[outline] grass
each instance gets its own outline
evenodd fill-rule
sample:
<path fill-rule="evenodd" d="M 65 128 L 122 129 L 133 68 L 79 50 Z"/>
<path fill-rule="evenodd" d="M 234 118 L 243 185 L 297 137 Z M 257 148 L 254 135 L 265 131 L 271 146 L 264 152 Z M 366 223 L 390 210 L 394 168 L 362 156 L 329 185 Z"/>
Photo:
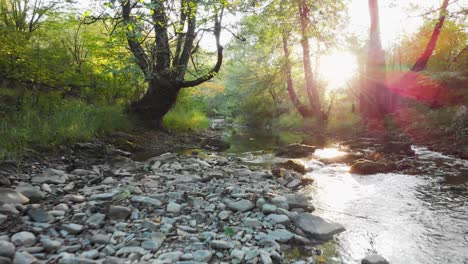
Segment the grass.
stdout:
<path fill-rule="evenodd" d="M 0 123 L 0 160 L 15 157 L 24 153 L 27 148 L 53 148 L 60 145 L 79 141 L 83 141 L 115 131 L 128 129 L 131 125 L 123 113 L 121 107 L 106 105 L 100 106 L 90 105 L 78 100 L 67 100 L 45 112 L 29 110 L 8 115 Z"/>
<path fill-rule="evenodd" d="M 205 129 L 209 128 L 210 121 L 206 114 L 201 110 L 180 104 L 176 104 L 176 106 L 167 113 L 163 120 L 163 126 L 170 129 L 179 130 L 196 130 Z"/>

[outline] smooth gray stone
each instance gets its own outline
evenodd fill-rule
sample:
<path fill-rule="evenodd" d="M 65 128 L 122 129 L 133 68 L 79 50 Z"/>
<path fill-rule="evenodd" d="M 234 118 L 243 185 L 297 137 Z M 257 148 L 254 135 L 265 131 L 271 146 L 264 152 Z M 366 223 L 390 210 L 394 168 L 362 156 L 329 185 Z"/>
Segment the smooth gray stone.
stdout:
<path fill-rule="evenodd" d="M 3 257 L 12 258 L 15 254 L 16 246 L 11 243 L 7 241 L 0 241 L 0 256 Z"/>
<path fill-rule="evenodd" d="M 362 258 L 361 264 L 389 264 L 389 263 L 386 259 L 381 256 L 376 254 L 366 256 L 363 260 Z"/>
<path fill-rule="evenodd" d="M 293 219 L 294 223 L 306 233 L 310 238 L 317 239 L 327 240 L 333 237 L 332 236 L 345 231 L 344 226 L 338 223 L 328 221 L 318 216 L 313 215 L 309 213 L 301 213 L 294 216 Z"/>
<path fill-rule="evenodd" d="M 12 189 L 8 188 L 0 188 L 0 204 L 4 203 L 5 204 L 25 204 L 29 202 L 29 198 L 28 198 L 22 194 Z"/>

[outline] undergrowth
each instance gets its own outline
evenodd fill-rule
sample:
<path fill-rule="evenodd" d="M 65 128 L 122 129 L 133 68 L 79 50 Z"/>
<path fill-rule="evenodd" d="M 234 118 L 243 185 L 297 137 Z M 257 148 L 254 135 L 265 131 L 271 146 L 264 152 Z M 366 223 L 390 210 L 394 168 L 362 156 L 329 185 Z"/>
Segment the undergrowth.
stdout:
<path fill-rule="evenodd" d="M 16 157 L 29 148 L 53 148 L 59 145 L 74 142 L 88 140 L 118 130 L 127 130 L 132 126 L 123 113 L 122 108 L 118 106 L 104 105 L 90 105 L 78 100 L 66 100 L 52 107 L 46 111 L 31 110 L 23 111 L 8 115 L 3 117 L 0 123 L 0 160 L 8 158 Z"/>

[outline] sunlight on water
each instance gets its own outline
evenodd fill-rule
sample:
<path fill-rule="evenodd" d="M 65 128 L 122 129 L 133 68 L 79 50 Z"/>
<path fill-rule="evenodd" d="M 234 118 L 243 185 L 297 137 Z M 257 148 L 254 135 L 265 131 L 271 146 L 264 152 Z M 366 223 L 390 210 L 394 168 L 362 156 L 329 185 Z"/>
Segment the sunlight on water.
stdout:
<path fill-rule="evenodd" d="M 315 156 L 322 159 L 330 159 L 340 157 L 346 155 L 347 153 L 338 149 L 339 148 L 325 148 L 321 149 L 317 149 L 314 153 L 314 157 Z"/>

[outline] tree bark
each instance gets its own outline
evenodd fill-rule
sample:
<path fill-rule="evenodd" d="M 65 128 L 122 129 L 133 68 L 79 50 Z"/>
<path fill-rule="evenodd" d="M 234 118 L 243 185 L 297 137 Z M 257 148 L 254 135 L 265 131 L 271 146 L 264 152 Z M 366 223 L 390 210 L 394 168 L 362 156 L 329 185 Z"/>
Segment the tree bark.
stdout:
<path fill-rule="evenodd" d="M 301 26 L 301 38 L 302 36 L 301 44 L 303 52 L 303 65 L 305 77 L 305 89 L 309 100 L 310 108 L 315 117 L 322 121 L 325 119 L 324 114 L 321 109 L 321 104 L 316 85 L 312 74 L 312 70 L 310 56 L 310 50 L 308 36 L 307 32 L 309 28 L 309 8 L 307 5 L 306 0 L 298 0 L 299 11 Z"/>
<path fill-rule="evenodd" d="M 444 0 L 440 9 L 440 12 L 438 21 L 434 28 L 433 32 L 429 41 L 424 51 L 413 66 L 411 70 L 413 72 L 417 72 L 425 70 L 428 62 L 436 46 L 437 42 L 439 36 L 445 20 L 446 19 L 447 11 L 447 7 L 449 3 L 449 0 Z"/>
<path fill-rule="evenodd" d="M 289 96 L 294 106 L 303 118 L 307 118 L 311 116 L 311 114 L 307 107 L 301 103 L 294 89 L 294 85 L 293 83 L 291 65 L 289 60 L 289 56 L 290 54 L 288 46 L 288 42 L 286 34 L 283 34 L 283 49 L 286 61 L 285 68 L 285 72 L 287 84 L 287 88 Z"/>
<path fill-rule="evenodd" d="M 155 78 L 149 82 L 149 88 L 143 97 L 139 100 L 131 104 L 130 108 L 132 114 L 135 114 L 141 121 L 146 123 L 144 125 L 152 128 L 159 129 L 163 128 L 162 121 L 164 116 L 165 116 L 175 103 L 181 87 L 180 83 L 170 81 L 167 79 Z"/>
<path fill-rule="evenodd" d="M 368 48 L 367 69 L 367 78 L 366 85 L 361 93 L 361 113 L 363 118 L 363 122 L 366 123 L 371 120 L 382 119 L 384 115 L 391 112 L 393 108 L 393 94 L 388 89 L 385 83 L 386 75 L 386 70 L 385 53 L 382 47 L 380 35 L 379 15 L 378 0 L 368 0 L 371 23 L 370 28 Z"/>

